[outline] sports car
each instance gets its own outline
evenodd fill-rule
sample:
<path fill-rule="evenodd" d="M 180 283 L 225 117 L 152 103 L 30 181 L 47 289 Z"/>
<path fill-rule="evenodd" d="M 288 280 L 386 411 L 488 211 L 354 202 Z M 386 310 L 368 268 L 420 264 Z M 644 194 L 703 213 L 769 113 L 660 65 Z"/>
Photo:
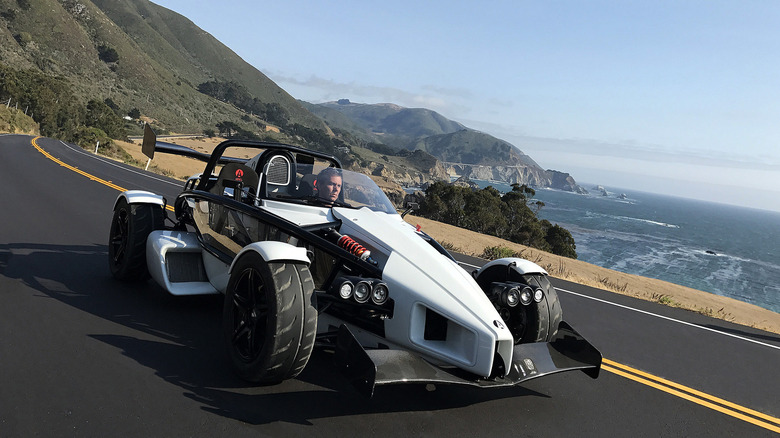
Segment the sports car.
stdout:
<path fill-rule="evenodd" d="M 596 379 L 602 355 L 563 319 L 559 298 L 544 269 L 529 261 L 513 257 L 495 260 L 469 273 L 435 240 L 407 222 L 369 176 L 344 169 L 334 155 L 280 143 L 228 140 L 218 145 L 210 155 L 157 142 L 153 132 L 147 128 L 143 150 L 152 158 L 155 152 L 180 154 L 207 161 L 203 172 L 188 179 L 169 212 L 167 198 L 142 190 L 123 191 L 115 202 L 109 240 L 109 266 L 114 277 L 124 282 L 151 278 L 172 295 L 224 294 L 222 321 L 225 348 L 236 373 L 251 383 L 272 384 L 295 377 L 305 368 L 314 348 L 331 349 L 338 367 L 361 392 L 371 397 L 378 385 L 406 383 L 466 384 L 481 387 L 507 386 L 556 372 L 579 370 Z M 236 151 L 252 158 L 230 158 Z"/>

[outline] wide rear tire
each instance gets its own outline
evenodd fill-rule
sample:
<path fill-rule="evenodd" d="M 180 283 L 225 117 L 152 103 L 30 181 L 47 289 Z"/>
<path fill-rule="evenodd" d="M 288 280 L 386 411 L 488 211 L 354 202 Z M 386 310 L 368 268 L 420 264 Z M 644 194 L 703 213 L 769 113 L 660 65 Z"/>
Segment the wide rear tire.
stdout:
<path fill-rule="evenodd" d="M 312 302 L 314 283 L 308 267 L 303 264 L 278 262 L 266 263 L 258 253 L 248 252 L 239 259 L 233 269 L 225 296 L 223 311 L 223 329 L 228 355 L 238 375 L 248 381 L 261 384 L 273 384 L 295 377 L 305 368 L 313 348 L 316 334 L 317 312 Z"/>
<path fill-rule="evenodd" d="M 122 281 L 141 281 L 149 278 L 149 274 L 146 259 L 146 243 L 148 235 L 155 230 L 164 228 L 164 213 L 161 206 L 152 204 L 129 204 L 123 196 L 118 202 L 114 211 L 110 232 L 108 249 L 110 270 L 113 276 Z"/>

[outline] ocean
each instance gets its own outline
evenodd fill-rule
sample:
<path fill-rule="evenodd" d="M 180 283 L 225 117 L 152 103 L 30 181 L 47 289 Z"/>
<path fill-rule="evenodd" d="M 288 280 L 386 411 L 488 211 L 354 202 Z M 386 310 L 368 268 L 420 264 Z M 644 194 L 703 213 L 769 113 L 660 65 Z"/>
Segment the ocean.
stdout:
<path fill-rule="evenodd" d="M 780 313 L 780 213 L 628 190 L 605 187 L 606 196 L 589 185 L 581 184 L 591 192 L 587 195 L 546 189 L 537 189 L 535 199 L 545 203 L 538 216 L 562 226 L 570 231 L 575 240 L 579 260 L 617 271 L 654 278 L 732 298 Z M 481 186 L 492 185 L 500 191 L 512 190 L 508 185 L 475 180 Z"/>

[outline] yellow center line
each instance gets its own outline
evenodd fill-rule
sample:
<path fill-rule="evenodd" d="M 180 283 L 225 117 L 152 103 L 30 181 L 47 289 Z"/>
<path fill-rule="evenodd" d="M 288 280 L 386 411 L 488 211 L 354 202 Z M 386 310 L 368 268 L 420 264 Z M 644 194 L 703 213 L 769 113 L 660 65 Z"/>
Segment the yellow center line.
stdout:
<path fill-rule="evenodd" d="M 112 188 L 120 192 L 128 190 L 111 182 L 97 177 L 68 164 L 67 164 L 53 156 L 39 146 L 37 140 L 42 137 L 38 136 L 31 140 L 32 145 L 41 153 L 46 157 L 59 165 L 86 177 L 91 180 Z M 170 211 L 174 211 L 173 207 L 169 205 L 166 205 L 166 209 Z"/>
<path fill-rule="evenodd" d="M 603 358 L 601 369 L 665 392 L 736 418 L 775 432 L 780 433 L 780 419 L 736 404 L 685 386 L 647 373 L 605 358 Z M 84 176 L 92 180 L 122 192 L 126 189 L 71 166 L 54 157 L 39 146 L 36 141 L 42 137 L 36 137 L 31 141 L 34 147 L 45 156 L 59 165 Z M 174 211 L 173 207 L 166 205 L 167 210 Z"/>
<path fill-rule="evenodd" d="M 741 406 L 664 379 L 640 371 L 604 358 L 601 369 L 662 391 L 744 421 L 780 434 L 780 419 Z M 700 397 L 695 397 L 682 391 L 690 392 Z M 769 421 L 763 421 L 754 417 L 764 418 Z M 727 405 L 733 409 L 727 408 L 718 404 Z M 674 389 L 665 385 L 670 385 L 681 390 Z M 638 376 L 631 373 L 638 373 L 645 377 Z"/>

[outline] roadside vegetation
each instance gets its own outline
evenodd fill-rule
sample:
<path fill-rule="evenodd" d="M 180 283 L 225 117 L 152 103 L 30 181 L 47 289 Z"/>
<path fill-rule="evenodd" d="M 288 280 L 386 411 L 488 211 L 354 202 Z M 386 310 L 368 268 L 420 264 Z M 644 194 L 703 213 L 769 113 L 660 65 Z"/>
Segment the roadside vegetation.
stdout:
<path fill-rule="evenodd" d="M 537 214 L 544 204 L 533 200 L 535 193 L 533 189 L 524 185 L 513 184 L 511 192 L 502 195 L 499 191 L 490 186 L 479 190 L 443 182 L 436 182 L 428 187 L 416 213 L 423 217 L 480 233 L 497 237 L 516 243 L 573 259 L 577 258 L 575 242 L 570 232 L 559 225 L 538 219 Z M 483 257 L 490 259 L 511 256 L 510 250 L 505 251 L 500 248 L 492 248 L 497 254 L 488 254 Z"/>

